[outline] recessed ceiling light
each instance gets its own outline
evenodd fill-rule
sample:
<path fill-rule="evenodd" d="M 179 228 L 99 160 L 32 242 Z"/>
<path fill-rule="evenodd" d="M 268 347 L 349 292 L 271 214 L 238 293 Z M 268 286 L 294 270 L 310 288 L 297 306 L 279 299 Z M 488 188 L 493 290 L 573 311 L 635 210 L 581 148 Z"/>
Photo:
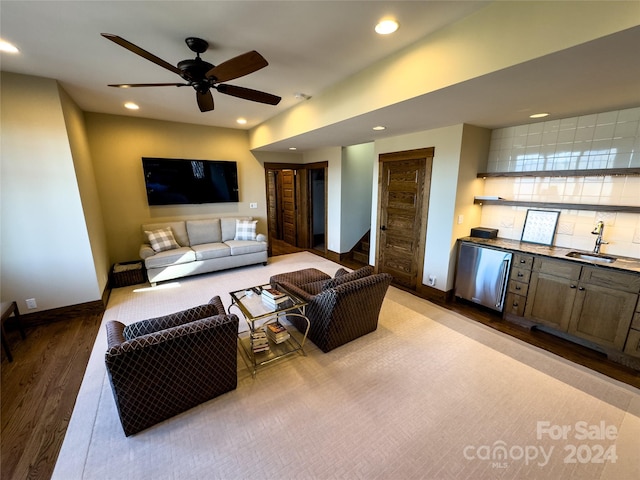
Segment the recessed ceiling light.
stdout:
<path fill-rule="evenodd" d="M 239 124 L 243 125 L 247 123 L 247 120 L 244 118 L 239 118 L 235 121 Z"/>
<path fill-rule="evenodd" d="M 20 51 L 14 45 L 4 40 L 0 39 L 0 51 L 8 53 L 17 53 Z"/>
<path fill-rule="evenodd" d="M 377 126 L 373 127 L 373 130 L 377 131 L 381 131 L 386 129 L 386 127 L 384 126 Z"/>
<path fill-rule="evenodd" d="M 533 114 L 528 117 L 533 119 L 538 118 L 543 118 L 549 115 L 549 113 L 536 113 L 538 114 Z"/>
<path fill-rule="evenodd" d="M 393 33 L 398 29 L 399 25 L 397 21 L 390 19 L 386 19 L 380 21 L 375 27 L 375 31 L 379 34 L 383 35 L 387 35 Z"/>
<path fill-rule="evenodd" d="M 298 149 L 295 147 L 289 147 L 289 150 L 293 151 Z"/>
<path fill-rule="evenodd" d="M 132 110 L 138 110 L 139 108 L 140 107 L 136 104 L 132 102 L 127 102 L 124 104 L 125 108 Z"/>

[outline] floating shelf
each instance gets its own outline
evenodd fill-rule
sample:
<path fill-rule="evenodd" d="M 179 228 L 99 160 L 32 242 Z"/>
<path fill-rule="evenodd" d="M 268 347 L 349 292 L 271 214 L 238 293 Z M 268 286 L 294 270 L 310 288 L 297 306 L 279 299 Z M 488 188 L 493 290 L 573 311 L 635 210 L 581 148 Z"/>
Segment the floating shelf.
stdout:
<path fill-rule="evenodd" d="M 511 200 L 480 200 L 476 199 L 473 204 L 482 205 L 515 206 L 525 207 L 548 208 L 567 210 L 581 210 L 606 212 L 640 213 L 640 206 L 627 206 L 613 205 L 591 204 L 558 203 L 550 202 L 517 201 Z"/>
<path fill-rule="evenodd" d="M 569 170 L 555 170 L 533 171 L 509 172 L 486 172 L 477 174 L 477 178 L 502 177 L 568 177 L 591 176 L 613 176 L 640 175 L 640 168 L 616 168 L 614 169 L 591 169 Z"/>

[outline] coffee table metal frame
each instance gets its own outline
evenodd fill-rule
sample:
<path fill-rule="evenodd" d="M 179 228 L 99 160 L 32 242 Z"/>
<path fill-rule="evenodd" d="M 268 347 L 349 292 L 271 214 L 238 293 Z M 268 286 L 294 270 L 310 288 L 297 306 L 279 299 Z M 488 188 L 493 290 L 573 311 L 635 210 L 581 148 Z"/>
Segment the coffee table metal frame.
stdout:
<path fill-rule="evenodd" d="M 246 355 L 241 355 L 254 377 L 258 368 L 284 357 L 298 352 L 305 356 L 304 347 L 311 323 L 305 313 L 307 302 L 278 285 L 278 289 L 287 296 L 287 300 L 273 306 L 263 302 L 261 294 L 263 289 L 272 287 L 267 284 L 230 292 L 232 302 L 228 309 L 229 314 L 234 306 L 239 309 L 248 324 L 249 332 L 238 333 L 238 343 L 241 350 Z M 289 339 L 279 344 L 269 340 L 270 349 L 265 352 L 254 353 L 252 346 L 252 335 L 256 330 L 277 321 L 288 329 L 290 335 Z M 285 316 L 296 316 L 304 319 L 307 326 L 301 341 L 294 337 L 292 326 L 282 321 Z"/>

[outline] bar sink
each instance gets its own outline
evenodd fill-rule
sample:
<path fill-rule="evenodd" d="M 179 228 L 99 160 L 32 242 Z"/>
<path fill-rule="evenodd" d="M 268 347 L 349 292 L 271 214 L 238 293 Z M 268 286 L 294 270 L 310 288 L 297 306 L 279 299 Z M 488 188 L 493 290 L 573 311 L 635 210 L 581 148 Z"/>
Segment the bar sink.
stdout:
<path fill-rule="evenodd" d="M 616 261 L 616 258 L 604 255 L 592 253 L 586 253 L 582 252 L 572 251 L 567 254 L 566 256 L 579 259 L 588 261 L 597 262 L 612 263 Z"/>

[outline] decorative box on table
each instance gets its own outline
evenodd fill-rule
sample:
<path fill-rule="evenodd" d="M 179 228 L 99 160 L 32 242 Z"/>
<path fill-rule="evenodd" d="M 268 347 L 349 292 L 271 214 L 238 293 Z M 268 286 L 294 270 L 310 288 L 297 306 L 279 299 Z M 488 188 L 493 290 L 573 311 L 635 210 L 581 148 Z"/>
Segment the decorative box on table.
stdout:
<path fill-rule="evenodd" d="M 112 267 L 111 278 L 112 286 L 116 288 L 143 283 L 146 281 L 145 276 L 145 271 L 142 262 L 138 261 L 133 261 L 129 262 L 117 263 Z"/>

